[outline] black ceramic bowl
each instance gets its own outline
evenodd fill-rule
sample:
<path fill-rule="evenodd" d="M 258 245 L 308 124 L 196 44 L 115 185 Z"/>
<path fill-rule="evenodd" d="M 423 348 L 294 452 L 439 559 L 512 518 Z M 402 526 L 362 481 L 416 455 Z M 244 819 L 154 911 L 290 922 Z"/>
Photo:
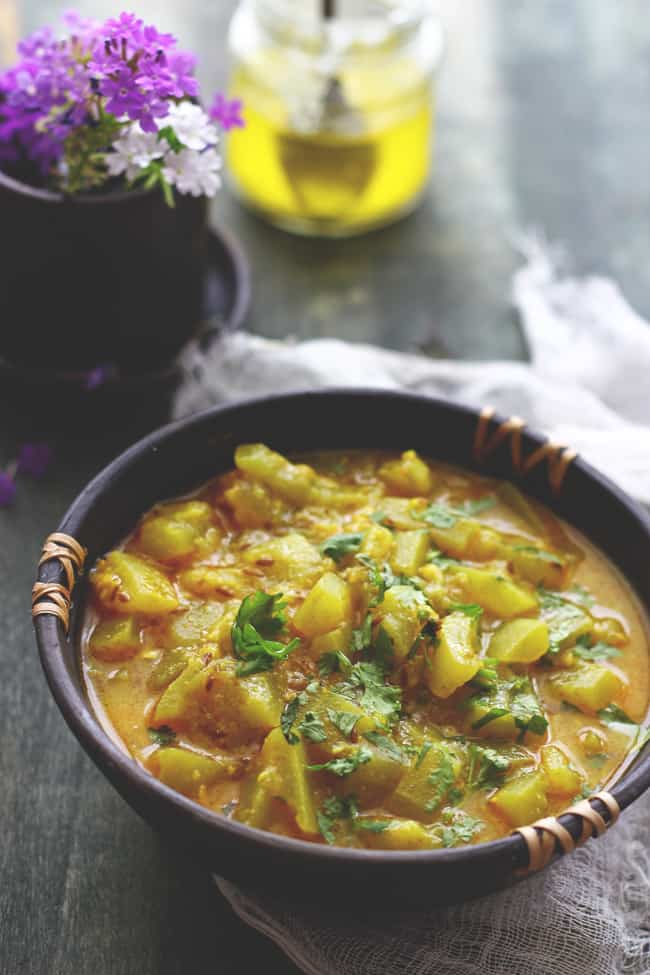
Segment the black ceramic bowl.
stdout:
<path fill-rule="evenodd" d="M 415 852 L 362 851 L 316 845 L 260 831 L 206 810 L 150 776 L 112 742 L 98 722 L 85 691 L 79 664 L 78 634 L 87 589 L 84 576 L 75 587 L 69 638 L 58 620 L 48 614 L 36 617 L 36 628 L 41 659 L 51 690 L 68 724 L 90 756 L 129 804 L 172 843 L 178 845 L 211 869 L 246 887 L 294 892 L 299 899 L 318 898 L 328 903 L 347 895 L 362 904 L 379 897 L 383 905 L 451 903 L 497 890 L 515 882 L 528 865 L 528 848 L 520 835 L 466 848 Z M 330 390 L 271 397 L 218 408 L 161 429 L 136 444 L 105 469 L 80 493 L 57 530 L 78 539 L 88 550 L 87 566 L 129 532 L 141 514 L 157 501 L 185 492 L 233 465 L 233 448 L 240 442 L 263 441 L 282 451 L 302 451 L 318 448 L 414 448 L 431 457 L 514 480 L 512 445 L 508 437 L 478 466 L 473 448 L 479 416 L 475 411 L 430 398 L 388 392 Z M 588 535 L 618 565 L 646 608 L 650 608 L 650 521 L 643 511 L 603 476 L 578 459 L 571 463 L 557 498 L 550 484 L 545 462 L 519 478 L 524 488 Z M 650 785 L 650 750 L 648 745 L 610 791 L 623 810 Z M 57 561 L 50 561 L 39 570 L 39 581 L 66 583 Z M 525 432 L 521 440 L 522 458 L 530 457 L 544 441 Z M 564 815 L 559 821 L 577 838 L 582 821 L 574 815 Z M 607 810 L 596 801 L 594 806 L 604 814 Z M 496 430 L 494 420 L 483 429 Z"/>

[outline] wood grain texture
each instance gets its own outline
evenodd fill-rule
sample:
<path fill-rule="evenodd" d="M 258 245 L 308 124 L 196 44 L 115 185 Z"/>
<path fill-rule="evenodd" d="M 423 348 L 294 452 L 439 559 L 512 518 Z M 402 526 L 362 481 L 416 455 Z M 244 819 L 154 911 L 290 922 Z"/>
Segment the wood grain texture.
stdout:
<path fill-rule="evenodd" d="M 520 0 L 462 0 L 448 7 L 449 48 L 441 88 L 436 172 L 421 208 L 410 219 L 367 238 L 344 242 L 299 240 L 268 228 L 223 194 L 215 203 L 215 218 L 232 227 L 250 252 L 256 292 L 249 327 L 263 335 L 337 336 L 459 357 L 524 357 L 524 343 L 508 304 L 509 281 L 517 259 L 510 245 L 516 230 L 534 223 L 574 254 L 576 268 L 613 274 L 639 312 L 650 315 L 650 236 L 647 223 L 650 200 L 650 29 L 645 0 Z M 31 421 L 4 400 L 0 428 L 0 464 L 11 460 L 21 439 L 52 438 L 58 460 L 43 484 L 22 480 L 15 509 L 0 512 L 0 569 L 3 633 L 0 679 L 0 878 L 0 972 L 5 975 L 178 975 L 196 971 L 290 973 L 296 970 L 274 947 L 240 923 L 200 869 L 176 858 L 124 804 L 80 751 L 50 698 L 36 656 L 29 612 L 29 596 L 40 545 L 86 480 L 144 429 L 137 419 L 104 437 L 69 425 L 64 435 L 54 416 Z M 223 34 L 233 1 L 175 0 L 160 27 L 174 31 L 200 55 L 203 80 L 211 89 L 224 80 Z M 25 0 L 9 7 L 19 15 L 21 32 L 35 28 L 67 6 L 57 0 Z M 83 0 L 81 11 L 99 16 L 122 8 L 118 2 Z M 161 20 L 158 0 L 141 0 L 136 9 L 148 20 Z"/>

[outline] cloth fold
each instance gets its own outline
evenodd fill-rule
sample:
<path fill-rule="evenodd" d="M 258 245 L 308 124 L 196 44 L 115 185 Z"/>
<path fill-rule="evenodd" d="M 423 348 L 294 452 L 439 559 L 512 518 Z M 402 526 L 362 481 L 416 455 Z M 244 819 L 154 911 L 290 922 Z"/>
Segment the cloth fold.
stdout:
<path fill-rule="evenodd" d="M 222 337 L 204 358 L 195 351 L 186 357 L 186 378 L 176 398 L 175 413 L 179 417 L 217 403 L 256 394 L 335 385 L 406 389 L 480 406 L 490 403 L 505 415 L 520 415 L 534 428 L 573 448 L 639 500 L 650 504 L 650 326 L 628 306 L 614 282 L 600 277 L 575 278 L 561 273 L 562 259 L 538 239 L 529 238 L 520 245 L 526 261 L 513 278 L 512 295 L 530 348 L 530 363 L 441 361 L 327 338 L 305 342 L 276 342 L 242 333 Z M 524 885 L 489 898 L 446 909 L 378 919 L 338 915 L 336 907 L 315 911 L 279 893 L 272 900 L 248 895 L 224 879 L 214 879 L 242 919 L 274 940 L 308 975 L 570 975 L 650 975 L 650 796 L 639 800 L 606 837 L 587 846 Z"/>

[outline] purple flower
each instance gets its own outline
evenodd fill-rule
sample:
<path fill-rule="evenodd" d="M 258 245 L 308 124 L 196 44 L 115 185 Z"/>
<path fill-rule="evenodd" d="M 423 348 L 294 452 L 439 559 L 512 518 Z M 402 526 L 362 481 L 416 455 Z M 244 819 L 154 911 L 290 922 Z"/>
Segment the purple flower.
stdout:
<path fill-rule="evenodd" d="M 41 442 L 34 443 L 26 443 L 22 445 L 19 451 L 17 462 L 17 472 L 28 475 L 36 478 L 40 478 L 45 474 L 53 459 L 53 450 L 47 443 Z"/>
<path fill-rule="evenodd" d="M 132 120 L 137 120 L 145 104 L 145 94 L 133 85 L 133 72 L 127 68 L 121 68 L 120 70 L 103 80 L 99 90 L 107 99 L 106 110 L 116 116 L 128 115 Z"/>
<path fill-rule="evenodd" d="M 106 383 L 112 375 L 112 367 L 106 364 L 102 364 L 95 367 L 86 374 L 84 384 L 84 388 L 88 391 L 93 391 Z"/>
<path fill-rule="evenodd" d="M 15 499 L 16 487 L 14 480 L 7 472 L 0 472 L 0 507 L 7 507 L 11 505 Z"/>
<path fill-rule="evenodd" d="M 209 112 L 210 117 L 217 122 L 225 131 L 229 131 L 233 128 L 241 128 L 245 127 L 245 123 L 241 115 L 243 104 L 240 99 L 229 100 L 221 93 L 217 93 Z"/>

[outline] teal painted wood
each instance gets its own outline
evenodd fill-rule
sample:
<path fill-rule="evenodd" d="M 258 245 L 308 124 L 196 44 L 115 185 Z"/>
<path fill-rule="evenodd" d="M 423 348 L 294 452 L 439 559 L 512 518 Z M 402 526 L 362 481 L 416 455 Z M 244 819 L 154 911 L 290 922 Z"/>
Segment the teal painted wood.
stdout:
<path fill-rule="evenodd" d="M 568 246 L 580 271 L 597 270 L 614 275 L 638 311 L 650 316 L 650 141 L 646 135 L 650 98 L 650 26 L 644 0 L 615 4 L 602 0 L 466 0 L 452 5 L 448 53 L 441 89 L 436 172 L 427 198 L 415 216 L 376 235 L 350 242 L 304 242 L 268 228 L 223 195 L 215 202 L 215 216 L 231 227 L 247 247 L 254 269 L 255 297 L 249 327 L 263 335 L 333 335 L 460 357 L 523 357 L 526 350 L 508 304 L 509 279 L 517 261 L 509 242 L 517 229 L 534 223 Z M 78 490 L 112 456 L 145 430 L 135 421 L 100 439 L 70 423 L 64 434 L 22 417 L 6 401 L 0 404 L 0 464 L 10 461 L 20 440 L 56 436 L 58 459 L 44 484 L 22 481 L 15 509 L 0 512 L 0 572 L 3 632 L 0 674 L 0 811 L 0 972 L 10 975 L 178 975 L 194 971 L 289 973 L 296 970 L 270 944 L 238 922 L 201 872 L 167 851 L 116 795 L 81 752 L 50 699 L 37 660 L 29 614 L 29 593 L 40 545 Z M 199 54 L 203 79 L 210 88 L 223 79 L 223 32 L 232 1 L 176 0 L 173 17 L 160 26 L 178 33 Z M 70 4 L 48 0 L 22 0 L 18 12 L 27 31 Z M 121 8 L 119 3 L 85 0 L 76 6 L 97 16 Z M 143 16 L 156 21 L 160 4 L 144 0 L 136 6 Z"/>

